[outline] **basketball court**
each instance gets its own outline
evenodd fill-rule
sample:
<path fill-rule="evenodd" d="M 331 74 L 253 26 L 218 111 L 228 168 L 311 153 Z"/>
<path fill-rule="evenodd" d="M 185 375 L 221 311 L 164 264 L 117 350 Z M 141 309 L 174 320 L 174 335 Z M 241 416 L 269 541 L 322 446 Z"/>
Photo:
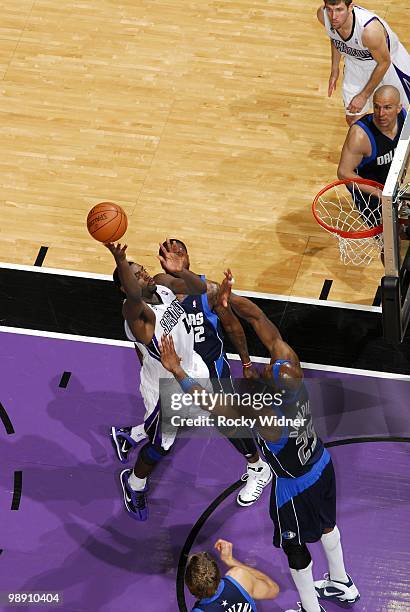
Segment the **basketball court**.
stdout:
<path fill-rule="evenodd" d="M 113 258 L 86 230 L 87 212 L 100 201 L 120 204 L 128 219 L 128 254 L 154 274 L 159 271 L 158 244 L 168 236 L 182 239 L 189 248 L 192 269 L 220 281 L 225 267 L 234 269 L 236 291 L 256 302 L 300 356 L 314 401 L 316 426 L 334 461 L 338 486 L 338 517 L 347 568 L 361 591 L 356 612 L 407 612 L 410 606 L 409 468 L 410 302 L 410 242 L 399 239 L 410 209 L 410 122 L 407 118 L 378 208 L 383 213 L 383 228 L 362 221 L 344 184 L 335 198 L 324 187 L 334 182 L 340 150 L 346 134 L 340 89 L 328 100 L 329 42 L 315 18 L 316 4 L 297 7 L 291 2 L 146 2 L 18 0 L 2 6 L 0 30 L 1 132 L 0 351 L 0 436 L 2 467 L 0 479 L 0 610 L 12 609 L 6 593 L 41 592 L 59 594 L 59 609 L 69 612 L 116 612 L 130 607 L 147 612 L 186 612 L 194 602 L 182 582 L 188 553 L 211 548 L 218 538 L 232 540 L 237 558 L 270 574 L 281 587 L 277 600 L 258 603 L 258 611 L 296 609 L 298 598 L 283 553 L 273 547 L 268 490 L 251 508 L 241 508 L 234 502 L 245 465 L 227 442 L 210 432 L 198 439 L 192 431 L 184 431 L 172 453 L 160 464 L 150 482 L 148 522 L 139 524 L 126 514 L 118 475 L 123 468 L 116 459 L 109 438 L 110 427 L 140 423 L 144 410 L 139 390 L 139 365 L 132 345 L 125 341 L 120 301 L 111 281 Z M 408 48 L 409 9 L 405 1 L 366 0 L 365 5 L 388 21 Z M 244 324 L 252 360 L 259 368 L 268 358 L 249 325 Z M 321 545 L 311 545 L 315 580 L 327 571 Z M 322 228 L 312 215 L 312 200 L 323 190 Z M 226 345 L 234 375 L 241 376 L 238 358 L 228 340 Z M 54 605 L 31 604 L 20 609 L 51 609 Z M 340 252 L 336 235 L 345 240 Z M 338 609 L 329 602 L 327 612 Z"/>
<path fill-rule="evenodd" d="M 281 610 L 294 605 L 295 594 L 283 554 L 271 546 L 272 528 L 268 513 L 268 491 L 252 508 L 237 508 L 234 491 L 214 505 L 195 538 L 191 539 L 195 525 L 208 506 L 243 473 L 242 461 L 224 440 L 213 437 L 199 439 L 184 434 L 170 458 L 161 465 L 152 480 L 149 522 L 139 525 L 124 513 L 118 476 L 120 466 L 114 457 L 108 434 L 111 424 L 127 424 L 143 417 L 143 405 L 134 392 L 138 368 L 133 349 L 128 347 L 2 332 L 2 404 L 14 429 L 5 438 L 0 496 L 2 511 L 2 582 L 12 592 L 60 592 L 65 610 L 113 610 L 136 605 L 147 611 L 176 610 L 176 572 L 184 544 L 195 550 L 209 547 L 220 537 L 233 541 L 239 558 L 269 573 L 280 583 L 281 593 L 275 602 L 260 602 L 259 610 Z M 339 486 L 339 524 L 344 540 L 348 571 L 355 577 L 364 596 L 356 607 L 362 610 L 407 610 L 408 578 L 400 574 L 408 561 L 410 541 L 405 525 L 410 499 L 407 446 L 401 432 L 407 418 L 409 380 L 333 373 L 338 389 L 353 397 L 365 387 L 366 397 L 349 403 L 355 408 L 354 420 L 342 424 L 336 410 L 316 419 L 331 447 Z M 326 570 L 320 546 L 311 546 L 318 579 Z M 325 380 L 329 373 L 309 369 L 308 376 Z M 362 423 L 365 411 L 372 413 L 373 425 Z M 183 592 L 179 584 L 179 610 L 185 610 Z M 63 372 L 70 372 L 69 381 L 62 381 Z M 239 375 L 238 363 L 233 362 L 233 371 Z M 185 595 L 186 606 L 192 603 L 192 597 Z M 392 403 L 396 406 L 394 415 L 389 411 Z"/>

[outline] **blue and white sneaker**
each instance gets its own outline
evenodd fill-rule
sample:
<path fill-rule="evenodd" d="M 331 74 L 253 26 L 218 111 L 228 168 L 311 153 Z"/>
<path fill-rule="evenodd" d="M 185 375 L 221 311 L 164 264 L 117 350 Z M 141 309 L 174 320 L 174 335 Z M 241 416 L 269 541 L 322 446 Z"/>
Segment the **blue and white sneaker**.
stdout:
<path fill-rule="evenodd" d="M 120 462 L 124 464 L 128 462 L 128 458 L 129 452 L 139 444 L 146 436 L 145 432 L 143 428 L 139 434 L 137 441 L 131 437 L 132 427 L 125 427 L 123 428 L 111 427 L 111 440 L 113 447 Z"/>
<path fill-rule="evenodd" d="M 132 473 L 132 469 L 124 469 L 120 475 L 120 482 L 122 487 L 125 506 L 130 516 L 134 519 L 140 521 L 146 521 L 148 518 L 148 510 L 146 494 L 148 490 L 148 485 L 146 485 L 144 489 L 140 491 L 136 491 L 132 489 L 128 482 L 129 477 Z"/>
<path fill-rule="evenodd" d="M 314 583 L 317 594 L 319 598 L 333 602 L 343 607 L 349 607 L 356 603 L 361 598 L 357 588 L 349 575 L 348 575 L 348 582 L 344 583 L 330 579 L 329 573 L 324 575 L 324 580 L 316 581 Z"/>
<path fill-rule="evenodd" d="M 302 602 L 298 602 L 298 604 L 299 608 L 297 610 L 293 609 L 289 609 L 285 611 L 287 612 L 306 612 L 305 607 L 304 609 L 301 603 Z M 320 608 L 320 612 L 326 612 L 324 608 L 319 604 Z"/>

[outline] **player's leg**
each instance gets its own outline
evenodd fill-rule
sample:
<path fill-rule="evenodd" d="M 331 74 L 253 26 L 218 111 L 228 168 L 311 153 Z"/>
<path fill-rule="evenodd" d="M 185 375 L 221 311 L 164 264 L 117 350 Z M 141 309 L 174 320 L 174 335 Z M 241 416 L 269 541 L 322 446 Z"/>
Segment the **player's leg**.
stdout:
<path fill-rule="evenodd" d="M 159 462 L 169 453 L 176 436 L 177 428 L 172 431 L 167 431 L 166 435 L 162 432 L 161 413 L 161 405 L 159 399 L 156 406 L 144 423 L 146 433 L 148 438 L 148 442 L 142 446 L 133 469 L 126 469 L 121 472 L 120 477 L 120 482 L 122 487 L 125 506 L 131 517 L 137 520 L 144 521 L 148 519 L 148 509 L 147 498 L 148 484 L 147 480 Z"/>
<path fill-rule="evenodd" d="M 237 503 L 241 506 L 250 506 L 258 500 L 264 489 L 272 480 L 272 474 L 269 465 L 261 459 L 251 429 L 244 427 L 231 429 L 224 427 L 218 427 L 218 429 L 244 458 L 247 463 L 247 471 L 241 478 L 246 482 L 237 495 Z M 222 355 L 220 359 L 209 367 L 212 386 L 215 393 L 235 393 L 235 389 L 233 383 L 229 363 L 225 355 Z"/>
<path fill-rule="evenodd" d="M 341 604 L 350 605 L 354 604 L 360 597 L 359 592 L 353 581 L 346 571 L 341 543 L 340 533 L 336 523 L 336 487 L 334 470 L 331 462 L 327 467 L 322 477 L 322 498 L 320 506 L 321 521 L 323 526 L 323 534 L 321 538 L 321 542 L 328 562 L 329 572 L 322 581 L 315 581 L 315 585 L 318 596 L 323 600 L 327 599 Z"/>
<path fill-rule="evenodd" d="M 274 535 L 273 542 L 276 547 L 281 547 L 287 558 L 289 569 L 299 595 L 300 605 L 299 610 L 287 610 L 287 612 L 325 612 L 319 602 L 314 583 L 312 571 L 313 564 L 311 556 L 304 540 L 305 532 L 302 523 L 302 514 L 298 502 L 297 497 L 288 499 L 289 483 L 290 479 L 278 478 L 272 486 L 270 512 L 274 527 Z M 309 518 L 305 517 L 307 521 L 312 517 L 309 511 Z M 311 533 L 307 532 L 306 536 L 311 537 Z M 320 532 L 316 538 L 320 539 Z"/>
<path fill-rule="evenodd" d="M 144 403 L 145 409 L 144 422 L 138 425 L 120 428 L 116 427 L 111 427 L 111 441 L 117 457 L 121 463 L 125 464 L 128 462 L 130 454 L 137 445 L 147 439 L 146 427 L 145 422 L 152 414 L 156 410 L 159 399 L 159 390 L 158 381 L 153 380 L 150 384 L 141 380 L 139 389 Z"/>
<path fill-rule="evenodd" d="M 121 427 L 123 428 L 113 426 L 111 429 L 111 441 L 117 457 L 121 463 L 126 464 L 129 460 L 130 452 L 141 442 L 147 439 L 144 422 L 139 425 L 126 427 Z"/>

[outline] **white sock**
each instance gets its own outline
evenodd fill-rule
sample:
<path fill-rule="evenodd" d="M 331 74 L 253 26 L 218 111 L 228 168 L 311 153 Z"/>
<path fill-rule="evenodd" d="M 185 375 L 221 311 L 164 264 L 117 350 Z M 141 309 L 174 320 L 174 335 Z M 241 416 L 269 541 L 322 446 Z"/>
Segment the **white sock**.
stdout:
<path fill-rule="evenodd" d="M 132 489 L 136 491 L 140 491 L 143 490 L 146 484 L 147 478 L 139 478 L 132 472 L 128 479 L 128 483 Z"/>
<path fill-rule="evenodd" d="M 346 573 L 344 564 L 343 555 L 340 539 L 340 533 L 336 525 L 332 532 L 322 535 L 321 540 L 327 559 L 329 568 L 329 575 L 331 579 L 346 583 L 349 579 Z"/>
<path fill-rule="evenodd" d="M 132 439 L 138 442 L 142 439 L 147 437 L 144 427 L 144 426 L 143 422 L 142 424 L 131 428 L 131 434 L 130 434 Z"/>
<path fill-rule="evenodd" d="M 262 471 L 260 470 L 266 467 L 266 463 L 259 457 L 258 461 L 254 463 L 252 463 L 248 462 L 248 467 L 254 470 Z"/>
<path fill-rule="evenodd" d="M 320 607 L 316 591 L 314 585 L 312 570 L 313 563 L 312 560 L 307 567 L 301 570 L 290 569 L 291 574 L 297 588 L 303 608 L 308 612 L 320 612 Z"/>

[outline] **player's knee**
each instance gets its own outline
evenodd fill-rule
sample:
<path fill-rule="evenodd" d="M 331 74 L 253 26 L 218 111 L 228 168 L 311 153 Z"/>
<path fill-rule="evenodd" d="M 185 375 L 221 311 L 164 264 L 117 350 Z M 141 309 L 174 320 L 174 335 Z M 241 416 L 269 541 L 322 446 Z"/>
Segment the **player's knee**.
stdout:
<path fill-rule="evenodd" d="M 170 449 L 168 450 L 163 449 L 160 445 L 156 444 L 146 443 L 148 444 L 144 445 L 140 452 L 140 456 L 146 465 L 151 465 L 151 466 L 155 465 L 165 456 L 170 452 Z"/>
<path fill-rule="evenodd" d="M 283 545 L 283 549 L 288 558 L 288 563 L 290 568 L 297 570 L 302 570 L 306 568 L 310 563 L 312 559 L 309 551 L 306 544 L 293 544 L 286 541 Z"/>

